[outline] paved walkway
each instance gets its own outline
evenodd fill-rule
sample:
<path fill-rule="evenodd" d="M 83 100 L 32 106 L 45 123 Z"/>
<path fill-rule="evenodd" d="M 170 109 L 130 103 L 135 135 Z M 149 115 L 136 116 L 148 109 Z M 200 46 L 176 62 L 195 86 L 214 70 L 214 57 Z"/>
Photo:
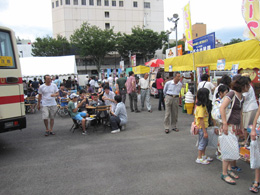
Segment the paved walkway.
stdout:
<path fill-rule="evenodd" d="M 74 133 L 68 132 L 72 124 L 72 119 L 56 117 L 55 124 L 55 136 L 44 137 L 44 126 L 39 112 L 27 115 L 27 128 L 23 130 L 0 134 L 0 194 L 7 195 L 25 194 L 54 195 L 58 194 L 67 195 L 136 195 L 205 194 L 252 194 L 247 190 L 253 179 L 253 172 L 245 162 L 239 160 L 238 164 L 243 170 L 235 187 L 225 183 L 220 179 L 221 167 L 220 161 L 215 160 L 209 165 L 199 165 L 195 163 L 197 152 L 195 146 L 196 138 L 189 135 L 190 122 L 194 119 L 189 115 L 181 113 L 181 108 L 179 108 L 179 121 L 178 126 L 181 132 L 173 132 L 165 135 L 163 125 L 164 111 L 153 110 L 153 114 L 146 111 L 139 113 L 131 113 L 127 102 L 129 121 L 125 131 L 115 134 L 110 134 L 109 131 L 104 132 L 100 130 L 94 133 L 91 127 L 89 136 L 83 136 L 77 129 Z M 157 108 L 158 99 L 151 98 L 153 108 Z M 215 150 L 209 149 L 208 154 L 213 157 Z"/>

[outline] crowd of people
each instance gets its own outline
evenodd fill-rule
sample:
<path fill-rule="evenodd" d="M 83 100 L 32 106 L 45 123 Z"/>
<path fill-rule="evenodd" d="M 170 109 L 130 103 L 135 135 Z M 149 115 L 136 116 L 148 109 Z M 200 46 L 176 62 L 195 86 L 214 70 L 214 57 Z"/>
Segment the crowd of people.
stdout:
<path fill-rule="evenodd" d="M 221 179 L 227 183 L 234 185 L 239 177 L 238 173 L 243 170 L 235 164 L 239 157 L 239 145 L 249 146 L 247 128 L 252 124 L 251 133 L 251 140 L 255 140 L 257 136 L 257 120 L 260 114 L 260 106 L 258 106 L 253 87 L 249 75 L 238 75 L 234 76 L 232 81 L 228 75 L 224 75 L 217 86 L 213 85 L 209 80 L 208 74 L 201 75 L 201 81 L 198 85 L 197 93 L 195 98 L 194 119 L 198 133 L 198 155 L 195 162 L 204 165 L 208 165 L 214 159 L 206 155 L 206 150 L 208 143 L 208 127 L 212 126 L 216 127 L 214 132 L 219 136 L 218 147 L 216 153 L 216 159 L 222 161 L 222 170 Z M 28 96 L 32 94 L 31 91 L 38 93 L 38 109 L 42 111 L 42 118 L 46 128 L 45 135 L 56 135 L 53 131 L 54 119 L 58 103 L 63 99 L 70 99 L 67 105 L 62 105 L 67 107 L 72 119 L 80 121 L 82 125 L 83 135 L 87 135 L 86 126 L 86 118 L 94 112 L 88 109 L 89 105 L 94 107 L 102 105 L 110 106 L 111 110 L 108 114 L 110 115 L 109 124 L 111 127 L 111 133 L 119 133 L 127 123 L 128 120 L 125 102 L 128 93 L 130 111 L 137 113 L 145 110 L 145 105 L 148 112 L 152 113 L 152 107 L 150 101 L 150 94 L 151 88 L 148 74 L 144 74 L 144 78 L 137 78 L 132 70 L 127 78 L 124 74 L 120 74 L 120 78 L 109 76 L 98 82 L 96 77 L 86 77 L 85 88 L 80 90 L 76 80 L 69 77 L 67 81 L 60 82 L 57 76 L 53 79 L 48 75 L 44 76 L 44 83 L 41 83 L 35 79 L 24 87 L 25 92 Z M 160 73 L 157 74 L 155 85 L 158 91 L 159 100 L 158 111 L 165 110 L 164 125 L 164 130 L 166 134 L 170 133 L 170 129 L 175 132 L 180 131 L 177 126 L 178 118 L 179 95 L 182 88 L 182 80 L 183 78 L 179 72 L 174 72 L 172 80 L 165 81 Z M 260 170 L 256 168 L 255 175 L 255 180 L 249 189 L 253 192 L 257 192 L 260 188 Z M 141 109 L 138 109 L 138 99 L 140 99 Z M 243 139 L 240 143 L 238 139 Z M 219 114 L 219 118 L 215 117 Z"/>

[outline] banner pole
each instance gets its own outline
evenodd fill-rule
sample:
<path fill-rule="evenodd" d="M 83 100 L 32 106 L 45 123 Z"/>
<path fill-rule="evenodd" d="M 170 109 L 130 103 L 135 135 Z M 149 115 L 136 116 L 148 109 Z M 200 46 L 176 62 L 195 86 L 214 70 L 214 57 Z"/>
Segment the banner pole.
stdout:
<path fill-rule="evenodd" d="M 194 53 L 196 52 L 192 52 L 193 54 L 193 69 L 194 77 L 193 75 L 194 79 L 193 78 L 194 82 L 194 94 L 195 96 L 196 88 L 196 76 L 195 63 L 195 54 Z"/>

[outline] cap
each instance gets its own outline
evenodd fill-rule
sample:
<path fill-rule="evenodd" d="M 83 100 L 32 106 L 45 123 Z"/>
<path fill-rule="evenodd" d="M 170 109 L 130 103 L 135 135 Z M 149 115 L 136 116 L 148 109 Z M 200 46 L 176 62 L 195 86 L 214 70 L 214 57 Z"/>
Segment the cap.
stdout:
<path fill-rule="evenodd" d="M 76 97 L 77 97 L 79 96 L 75 93 L 72 93 L 70 96 L 71 100 L 72 99 Z"/>

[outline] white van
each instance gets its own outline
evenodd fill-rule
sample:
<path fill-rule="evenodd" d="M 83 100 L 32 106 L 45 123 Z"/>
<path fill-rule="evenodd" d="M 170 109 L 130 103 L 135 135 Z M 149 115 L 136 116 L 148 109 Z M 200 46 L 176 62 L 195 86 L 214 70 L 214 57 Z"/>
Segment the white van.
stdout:
<path fill-rule="evenodd" d="M 0 26 L 0 133 L 18 129 L 26 128 L 26 122 L 24 101 L 23 86 L 21 71 L 20 65 L 14 32 L 10 29 Z"/>

